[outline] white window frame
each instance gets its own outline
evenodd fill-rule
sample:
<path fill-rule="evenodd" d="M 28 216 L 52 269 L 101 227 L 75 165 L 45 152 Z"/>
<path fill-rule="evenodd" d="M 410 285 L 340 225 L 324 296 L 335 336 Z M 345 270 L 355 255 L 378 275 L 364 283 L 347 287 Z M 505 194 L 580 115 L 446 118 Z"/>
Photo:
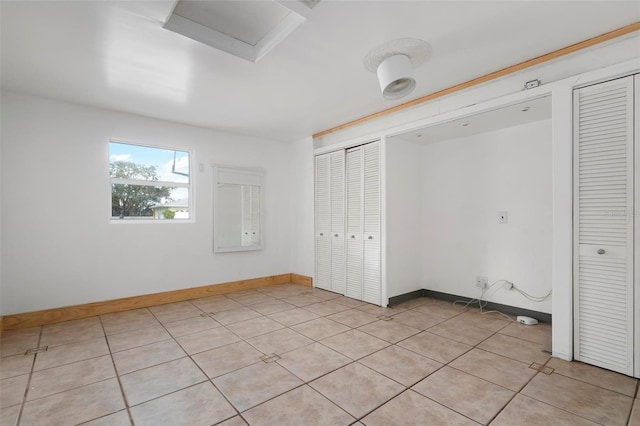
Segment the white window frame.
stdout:
<path fill-rule="evenodd" d="M 181 147 L 133 142 L 112 138 L 108 140 L 107 151 L 107 170 L 109 170 L 110 164 L 110 144 L 114 143 L 155 149 L 185 152 L 189 154 L 189 183 L 161 181 L 150 181 L 130 179 L 125 179 L 108 177 L 109 196 L 108 199 L 108 219 L 110 224 L 178 224 L 195 223 L 195 207 L 194 174 L 194 154 L 193 150 Z M 145 186 L 166 186 L 176 188 L 187 188 L 188 192 L 188 199 L 189 219 L 158 220 L 151 217 L 142 217 L 134 219 L 121 219 L 112 217 L 112 184 L 123 184 Z"/>

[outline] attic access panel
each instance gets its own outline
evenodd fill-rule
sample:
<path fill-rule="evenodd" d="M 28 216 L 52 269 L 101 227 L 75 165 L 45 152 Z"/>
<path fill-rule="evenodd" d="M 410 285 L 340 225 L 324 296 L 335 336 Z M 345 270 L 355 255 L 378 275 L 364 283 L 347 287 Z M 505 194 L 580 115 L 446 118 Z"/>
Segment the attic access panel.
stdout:
<path fill-rule="evenodd" d="M 237 1 L 219 1 L 179 0 L 163 27 L 175 32 L 220 50 L 250 61 L 255 62 L 265 55 L 305 21 L 304 17 L 274 1 L 255 0 Z"/>

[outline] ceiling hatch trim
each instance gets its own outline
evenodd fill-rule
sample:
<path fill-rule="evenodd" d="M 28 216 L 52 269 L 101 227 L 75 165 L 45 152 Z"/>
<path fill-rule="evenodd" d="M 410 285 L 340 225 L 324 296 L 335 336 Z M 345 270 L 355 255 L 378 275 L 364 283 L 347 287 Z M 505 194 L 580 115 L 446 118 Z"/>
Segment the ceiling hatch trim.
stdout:
<path fill-rule="evenodd" d="M 301 25 L 307 19 L 276 1 L 208 2 L 193 0 L 179 0 L 163 26 L 167 29 L 222 51 L 252 62 L 257 62 Z"/>

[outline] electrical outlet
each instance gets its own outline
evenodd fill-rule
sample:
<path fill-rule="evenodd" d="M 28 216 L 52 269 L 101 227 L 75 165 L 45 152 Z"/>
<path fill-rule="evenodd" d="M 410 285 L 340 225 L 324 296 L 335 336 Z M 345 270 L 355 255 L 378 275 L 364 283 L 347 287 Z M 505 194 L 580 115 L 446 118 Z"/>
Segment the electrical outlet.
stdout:
<path fill-rule="evenodd" d="M 483 289 L 487 288 L 488 284 L 488 278 L 483 276 L 476 276 L 476 287 Z"/>
<path fill-rule="evenodd" d="M 524 88 L 528 90 L 539 86 L 541 85 L 541 81 L 540 79 L 536 79 L 534 80 L 528 81 L 524 84 Z"/>
<path fill-rule="evenodd" d="M 507 224 L 508 222 L 508 215 L 507 211 L 502 211 L 498 212 L 498 223 L 501 224 Z"/>

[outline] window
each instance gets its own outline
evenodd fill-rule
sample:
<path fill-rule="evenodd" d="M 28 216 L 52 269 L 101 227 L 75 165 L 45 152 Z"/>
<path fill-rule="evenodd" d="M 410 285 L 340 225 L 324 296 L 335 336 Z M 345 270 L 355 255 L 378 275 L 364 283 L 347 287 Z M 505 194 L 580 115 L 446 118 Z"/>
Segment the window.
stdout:
<path fill-rule="evenodd" d="M 110 141 L 109 146 L 109 165 L 111 189 L 111 221 L 126 220 L 173 220 L 188 219 L 192 217 L 191 206 L 190 153 L 186 151 L 137 145 Z"/>

